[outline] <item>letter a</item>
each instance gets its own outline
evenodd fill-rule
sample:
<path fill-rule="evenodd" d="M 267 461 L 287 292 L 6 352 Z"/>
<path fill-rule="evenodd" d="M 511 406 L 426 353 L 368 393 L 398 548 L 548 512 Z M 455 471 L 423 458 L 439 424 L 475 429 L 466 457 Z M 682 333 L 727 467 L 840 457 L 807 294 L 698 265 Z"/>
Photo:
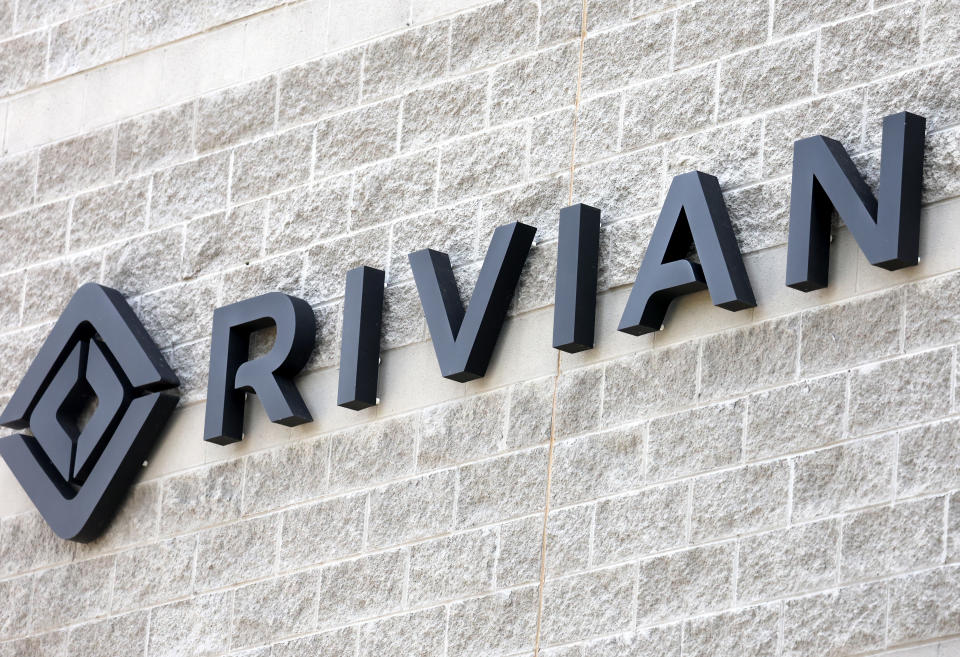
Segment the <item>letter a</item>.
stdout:
<path fill-rule="evenodd" d="M 714 305 L 733 311 L 755 307 L 755 298 L 740 253 L 718 182 L 716 177 L 697 171 L 676 176 L 672 182 L 618 328 L 622 332 L 639 335 L 660 330 L 670 303 L 677 297 L 708 288 Z M 700 265 L 686 258 L 691 246 L 695 246 Z"/>

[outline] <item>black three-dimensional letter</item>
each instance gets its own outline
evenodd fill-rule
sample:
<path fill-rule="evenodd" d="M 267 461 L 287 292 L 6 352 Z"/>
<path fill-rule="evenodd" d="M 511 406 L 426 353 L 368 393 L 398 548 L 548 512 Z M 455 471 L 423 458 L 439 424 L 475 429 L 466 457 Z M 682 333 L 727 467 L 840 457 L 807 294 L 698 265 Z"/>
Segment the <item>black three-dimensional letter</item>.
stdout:
<path fill-rule="evenodd" d="M 708 288 L 714 305 L 733 311 L 754 307 L 756 302 L 741 256 L 717 179 L 710 175 L 695 171 L 676 176 L 672 182 L 618 328 L 622 332 L 637 335 L 660 330 L 671 301 L 680 296 Z M 696 247 L 700 265 L 686 258 L 692 245 Z"/>
<path fill-rule="evenodd" d="M 380 341 L 385 274 L 383 270 L 362 266 L 347 271 L 344 305 L 338 395 L 337 405 L 354 410 L 360 410 L 376 405 L 380 351 Z"/>
<path fill-rule="evenodd" d="M 596 295 L 601 210 L 587 205 L 578 204 L 560 210 L 553 335 L 553 347 L 569 353 L 574 353 L 593 348 L 594 343 Z"/>

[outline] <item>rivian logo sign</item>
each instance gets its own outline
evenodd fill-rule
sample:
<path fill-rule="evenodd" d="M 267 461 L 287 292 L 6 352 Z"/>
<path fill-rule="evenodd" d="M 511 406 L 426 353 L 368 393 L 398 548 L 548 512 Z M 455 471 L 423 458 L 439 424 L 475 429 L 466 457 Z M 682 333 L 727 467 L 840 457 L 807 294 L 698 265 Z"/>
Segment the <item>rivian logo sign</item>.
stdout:
<path fill-rule="evenodd" d="M 63 538 L 88 541 L 104 528 L 174 407 L 176 398 L 161 391 L 177 386 L 177 380 L 119 293 L 90 283 L 77 291 L 1 417 L 0 424 L 33 432 L 0 439 L 0 452 L 50 525 Z M 879 193 L 876 198 L 839 142 L 818 135 L 795 143 L 785 285 L 804 292 L 827 286 L 831 223 L 835 211 L 872 264 L 892 271 L 918 263 L 925 120 L 908 112 L 884 118 Z M 314 347 L 315 315 L 307 302 L 276 291 L 215 310 L 203 440 L 222 445 L 243 440 L 246 397 L 255 393 L 271 421 L 293 427 L 313 419 L 294 382 Z M 717 179 L 698 170 L 674 177 L 618 328 L 635 336 L 661 329 L 669 305 L 681 295 L 707 289 L 714 304 L 734 312 L 757 305 Z M 495 229 L 468 306 L 464 308 L 447 254 L 425 248 L 408 256 L 442 376 L 462 383 L 485 375 L 537 229 L 516 221 Z M 552 346 L 568 353 L 593 348 L 601 210 L 576 204 L 560 211 Z M 385 271 L 360 266 L 346 273 L 337 404 L 354 411 L 376 405 Z M 269 353 L 250 359 L 250 333 L 269 327 L 277 331 Z"/>

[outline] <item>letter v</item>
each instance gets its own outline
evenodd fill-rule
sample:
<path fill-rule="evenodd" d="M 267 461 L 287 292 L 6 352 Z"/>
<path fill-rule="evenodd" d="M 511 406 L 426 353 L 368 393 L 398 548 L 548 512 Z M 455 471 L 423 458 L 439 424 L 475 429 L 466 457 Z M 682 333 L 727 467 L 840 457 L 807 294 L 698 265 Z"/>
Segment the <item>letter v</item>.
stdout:
<path fill-rule="evenodd" d="M 484 376 L 536 231 L 532 226 L 515 222 L 497 228 L 494 232 L 468 308 L 464 310 L 448 255 L 431 249 L 417 251 L 408 255 L 443 378 L 465 382 Z"/>

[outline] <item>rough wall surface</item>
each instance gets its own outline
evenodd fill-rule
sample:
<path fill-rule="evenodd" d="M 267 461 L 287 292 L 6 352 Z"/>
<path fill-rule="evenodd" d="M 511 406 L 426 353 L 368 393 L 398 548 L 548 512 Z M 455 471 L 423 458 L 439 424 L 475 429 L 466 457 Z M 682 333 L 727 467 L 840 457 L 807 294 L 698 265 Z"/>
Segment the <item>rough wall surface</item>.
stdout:
<path fill-rule="evenodd" d="M 82 546 L 53 537 L 5 465 L 0 464 L 0 656 L 336 655 L 765 656 L 887 655 L 945 657 L 960 650 L 960 435 L 957 371 L 960 309 L 960 2 L 865 0 L 302 0 L 0 0 L 0 125 L 4 126 L 0 181 L 0 402 L 6 402 L 63 305 L 81 281 L 99 281 L 122 290 L 182 378 L 182 404 L 120 516 L 102 539 Z M 792 141 L 818 132 L 842 141 L 871 181 L 877 178 L 881 117 L 906 109 L 929 119 L 921 265 L 893 274 L 869 266 L 844 228 L 834 230 L 830 287 L 806 295 L 783 287 Z M 270 424 L 253 402 L 243 443 L 224 448 L 201 441 L 211 315 L 216 306 L 274 289 L 309 299 L 319 318 L 318 348 L 300 385 L 317 421 L 294 430 Z M 713 308 L 704 293 L 676 302 L 661 333 L 637 339 L 614 330 L 671 176 L 696 168 L 719 176 L 760 306 L 736 314 Z M 465 385 L 441 379 L 405 257 L 427 246 L 449 252 L 467 296 L 494 227 L 515 220 L 535 224 L 539 234 L 488 377 Z M 572 200 L 603 208 L 600 315 L 596 350 L 559 358 L 550 346 L 557 213 Z M 360 263 L 389 271 L 380 406 L 358 414 L 335 407 L 343 274 Z"/>

